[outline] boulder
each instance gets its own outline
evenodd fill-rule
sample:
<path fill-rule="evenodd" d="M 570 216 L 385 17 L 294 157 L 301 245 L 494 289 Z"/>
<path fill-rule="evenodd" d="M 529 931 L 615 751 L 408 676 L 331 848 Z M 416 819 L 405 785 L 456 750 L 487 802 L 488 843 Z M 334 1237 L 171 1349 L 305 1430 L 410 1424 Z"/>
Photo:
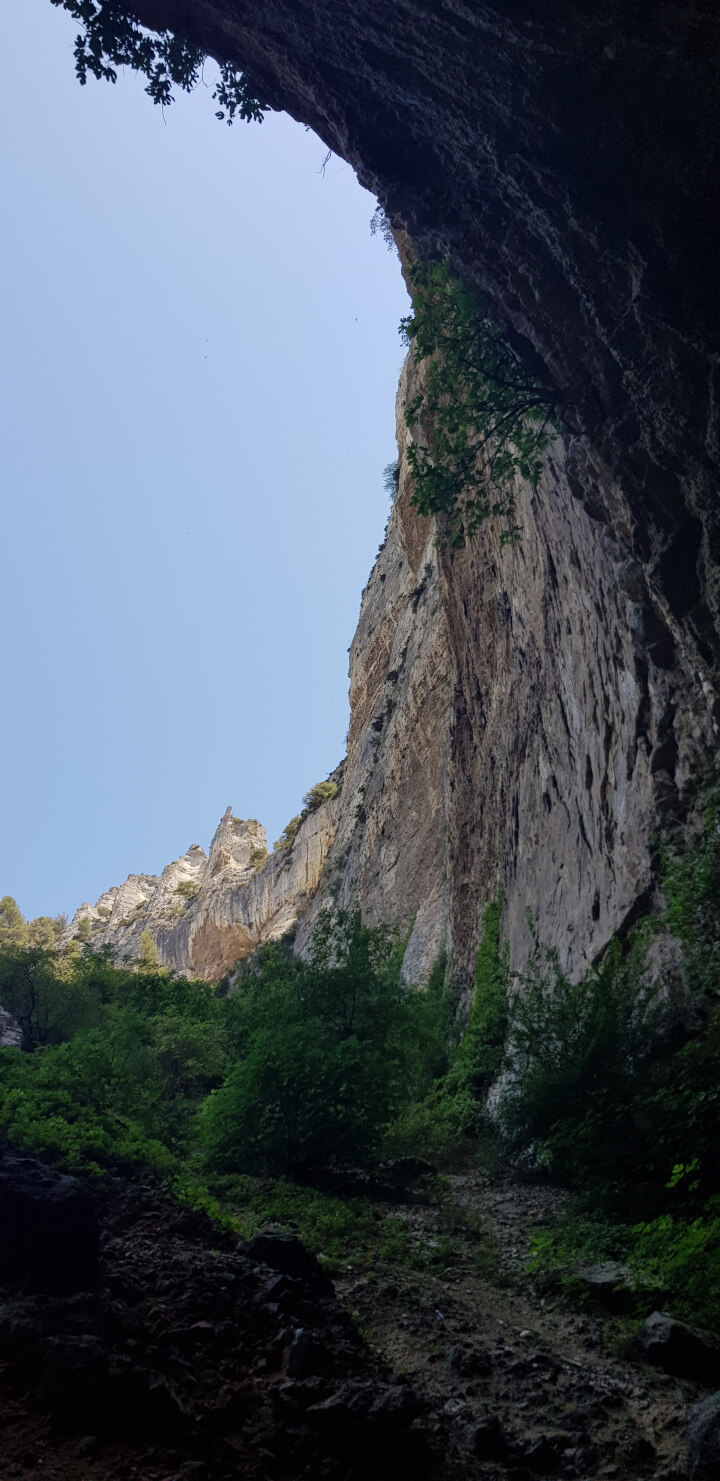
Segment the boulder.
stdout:
<path fill-rule="evenodd" d="M 296 1236 L 277 1232 L 267 1231 L 254 1237 L 245 1248 L 245 1252 L 252 1260 L 265 1265 L 281 1274 L 310 1283 L 314 1288 L 327 1290 L 328 1294 L 333 1291 L 332 1285 L 314 1254 L 306 1248 Z"/>
<path fill-rule="evenodd" d="M 92 1283 L 97 1273 L 99 1234 L 97 1219 L 90 1197 L 79 1181 L 33 1159 L 6 1153 L 0 1156 L 0 1282 L 4 1284 L 20 1283 L 27 1289 L 46 1292 L 84 1289 Z"/>
<path fill-rule="evenodd" d="M 661 1368 L 673 1376 L 711 1384 L 720 1378 L 720 1349 L 707 1337 L 665 1313 L 655 1311 L 645 1322 L 633 1342 L 633 1357 Z"/>
<path fill-rule="evenodd" d="M 691 1409 L 687 1446 L 687 1462 L 690 1481 L 716 1481 L 720 1473 L 720 1393 L 714 1393 Z"/>
<path fill-rule="evenodd" d="M 589 1299 L 596 1305 L 617 1312 L 626 1312 L 632 1309 L 633 1291 L 630 1270 L 625 1266 L 615 1261 L 594 1262 L 580 1261 L 572 1269 L 573 1278 L 581 1284 Z"/>

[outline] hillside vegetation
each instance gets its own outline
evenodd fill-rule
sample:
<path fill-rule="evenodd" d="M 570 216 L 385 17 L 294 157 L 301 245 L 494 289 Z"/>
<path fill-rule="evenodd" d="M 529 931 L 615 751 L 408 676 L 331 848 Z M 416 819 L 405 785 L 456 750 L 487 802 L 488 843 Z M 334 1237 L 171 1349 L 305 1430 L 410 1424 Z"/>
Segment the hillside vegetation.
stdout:
<path fill-rule="evenodd" d="M 264 947 L 242 966 L 231 994 L 145 964 L 116 966 L 106 952 L 4 943 L 0 959 L 0 1002 L 22 1028 L 23 1047 L 0 1049 L 0 1128 L 14 1145 L 100 1178 L 112 1167 L 167 1180 L 177 1196 L 247 1230 L 269 1219 L 300 1230 L 313 1246 L 336 1256 L 361 1247 L 403 1260 L 409 1248 L 389 1215 L 371 1215 L 372 1189 L 408 1158 L 427 1173 L 471 1165 L 488 1156 L 566 1185 L 578 1195 L 574 1213 L 538 1242 L 537 1269 L 570 1269 L 580 1255 L 619 1257 L 628 1264 L 641 1309 L 650 1291 L 680 1314 L 713 1324 L 720 1316 L 720 1179 L 716 1151 L 720 1129 L 720 1024 L 717 1016 L 720 860 L 717 799 L 711 795 L 697 846 L 682 853 L 664 851 L 664 912 L 641 923 L 628 943 L 614 943 L 575 985 L 563 974 L 556 955 L 536 940 L 523 976 L 512 975 L 500 936 L 500 901 L 485 911 L 470 1012 L 461 1033 L 446 964 L 439 960 L 425 989 L 405 988 L 400 977 L 404 942 L 385 928 L 366 928 L 357 914 L 321 917 L 308 961 L 295 958 L 290 940 Z"/>

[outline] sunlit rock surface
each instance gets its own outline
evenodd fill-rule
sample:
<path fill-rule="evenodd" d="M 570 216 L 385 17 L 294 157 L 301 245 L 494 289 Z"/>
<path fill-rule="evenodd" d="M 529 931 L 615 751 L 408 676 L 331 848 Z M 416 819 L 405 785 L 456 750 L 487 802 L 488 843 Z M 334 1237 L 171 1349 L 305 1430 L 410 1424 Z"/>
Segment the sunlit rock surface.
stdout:
<path fill-rule="evenodd" d="M 157 948 L 160 963 L 184 974 L 219 980 L 235 962 L 265 942 L 278 938 L 292 927 L 317 886 L 334 832 L 337 803 L 333 798 L 303 820 L 291 849 L 282 849 L 268 857 L 265 830 L 257 821 L 236 819 L 228 808 L 213 838 L 208 855 L 197 844 L 165 868 L 160 876 L 136 875 L 102 895 L 95 906 L 82 904 L 70 924 L 68 936 L 77 936 L 83 918 L 90 919 L 92 946 L 110 945 L 117 959 L 136 960 L 141 954 L 140 937 L 148 929 Z"/>

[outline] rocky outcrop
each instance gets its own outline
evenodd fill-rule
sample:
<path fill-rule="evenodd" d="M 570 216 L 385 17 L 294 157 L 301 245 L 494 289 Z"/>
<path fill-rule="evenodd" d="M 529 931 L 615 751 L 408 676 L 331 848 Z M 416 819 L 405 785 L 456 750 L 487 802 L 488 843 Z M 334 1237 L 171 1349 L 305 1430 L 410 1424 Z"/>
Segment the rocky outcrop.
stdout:
<path fill-rule="evenodd" d="M 0 1008 L 0 1047 L 13 1047 L 20 1048 L 22 1044 L 22 1030 L 19 1025 L 5 1009 Z"/>
<path fill-rule="evenodd" d="M 131 1473 L 153 1481 L 174 1477 L 204 1481 L 262 1481 L 267 1475 L 328 1477 L 333 1481 L 413 1481 L 469 1475 L 443 1417 L 403 1378 L 397 1377 L 364 1341 L 316 1258 L 295 1239 L 269 1233 L 248 1245 L 142 1183 L 108 1177 L 89 1210 L 100 1251 L 99 1268 L 85 1270 L 85 1283 L 50 1292 L 43 1278 L 16 1285 L 13 1274 L 0 1265 L 0 1386 L 3 1408 L 3 1475 L 10 1476 L 44 1466 L 58 1479 L 95 1476 L 121 1481 Z M 59 1182 L 59 1175 L 36 1164 L 31 1170 L 42 1188 Z M 58 1203 L 57 1234 L 62 1243 L 66 1232 Z"/>
<path fill-rule="evenodd" d="M 140 937 L 148 929 L 158 950 L 159 963 L 181 974 L 218 980 L 240 959 L 262 944 L 280 937 L 293 926 L 317 887 L 334 833 L 338 802 L 332 798 L 305 816 L 291 845 L 268 856 L 265 829 L 255 820 L 238 820 L 228 807 L 212 840 L 208 856 L 197 844 L 163 870 L 161 876 L 131 875 L 125 883 L 104 893 L 95 905 L 81 904 L 69 926 L 68 939 L 87 934 L 89 920 L 92 945 L 111 947 L 117 959 L 136 960 L 141 954 Z"/>

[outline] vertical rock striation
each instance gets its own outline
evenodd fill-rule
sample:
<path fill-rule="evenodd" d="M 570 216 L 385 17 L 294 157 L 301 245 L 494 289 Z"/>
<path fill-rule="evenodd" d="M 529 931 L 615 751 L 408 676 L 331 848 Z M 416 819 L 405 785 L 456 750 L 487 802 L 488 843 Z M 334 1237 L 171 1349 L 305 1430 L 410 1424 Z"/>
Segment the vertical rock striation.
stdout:
<path fill-rule="evenodd" d="M 405 964 L 407 978 L 425 977 L 440 949 L 448 949 L 457 981 L 469 981 L 483 906 L 502 888 L 505 930 L 516 967 L 525 959 L 531 941 L 525 916 L 530 910 L 543 941 L 558 949 L 563 966 L 577 973 L 647 904 L 653 885 L 653 839 L 658 826 L 684 814 L 692 804 L 697 760 L 715 746 L 711 696 L 677 625 L 659 615 L 646 572 L 602 517 L 594 517 L 573 491 L 562 441 L 555 441 L 538 487 L 518 486 L 519 542 L 502 547 L 496 530 L 486 525 L 462 552 L 437 551 L 435 528 L 412 511 L 403 407 L 416 391 L 416 373 L 409 364 L 403 373 L 398 401 L 399 491 L 381 550 L 365 592 L 350 661 L 351 726 L 337 835 L 317 897 L 300 926 L 299 943 L 305 945 L 320 907 L 358 903 L 371 921 L 391 921 L 411 931 Z M 608 486 L 606 499 L 621 504 L 622 490 Z"/>

